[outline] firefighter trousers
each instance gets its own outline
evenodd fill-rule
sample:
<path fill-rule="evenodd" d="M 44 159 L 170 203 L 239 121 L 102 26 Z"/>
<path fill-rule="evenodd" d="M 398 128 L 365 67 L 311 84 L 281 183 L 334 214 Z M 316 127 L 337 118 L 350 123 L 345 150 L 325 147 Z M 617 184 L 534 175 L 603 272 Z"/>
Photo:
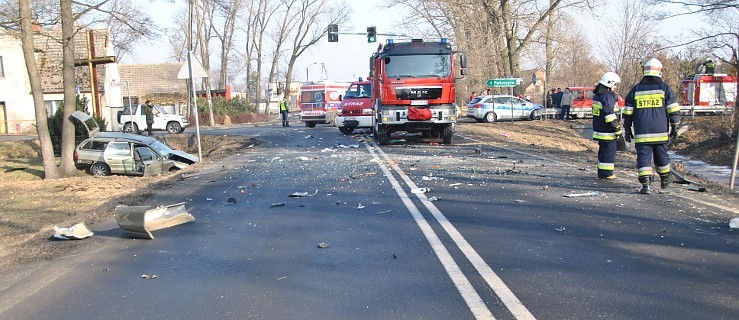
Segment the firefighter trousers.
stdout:
<path fill-rule="evenodd" d="M 636 144 L 637 158 L 637 166 L 638 176 L 652 176 L 652 160 L 654 157 L 654 165 L 659 175 L 670 174 L 670 158 L 667 152 L 667 148 L 666 144 Z"/>
<path fill-rule="evenodd" d="M 617 149 L 617 141 L 598 141 L 599 146 L 598 155 L 598 171 L 597 169 L 598 178 L 607 178 L 613 176 L 615 166 L 615 162 Z"/>

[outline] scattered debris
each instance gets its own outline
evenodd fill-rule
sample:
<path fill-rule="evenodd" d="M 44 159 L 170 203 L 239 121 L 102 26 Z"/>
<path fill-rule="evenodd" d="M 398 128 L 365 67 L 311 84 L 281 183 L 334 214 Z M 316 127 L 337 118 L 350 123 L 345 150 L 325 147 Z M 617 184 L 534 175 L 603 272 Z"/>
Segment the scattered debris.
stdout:
<path fill-rule="evenodd" d="M 270 204 L 270 207 L 272 208 L 285 206 L 285 203 L 274 203 Z"/>
<path fill-rule="evenodd" d="M 322 243 L 324 242 L 320 243 L 317 246 L 317 247 L 322 249 L 327 248 L 331 245 L 327 243 Z"/>
<path fill-rule="evenodd" d="M 360 210 L 366 207 L 360 203 L 359 202 L 357 209 Z"/>
<path fill-rule="evenodd" d="M 705 192 L 709 191 L 704 187 L 699 185 L 690 184 L 687 188 L 688 190 L 700 192 Z"/>
<path fill-rule="evenodd" d="M 432 176 L 422 176 L 422 181 L 425 181 L 438 180 L 438 177 Z"/>
<path fill-rule="evenodd" d="M 232 197 L 227 199 L 227 205 L 232 205 L 236 204 L 237 200 L 234 198 Z"/>
<path fill-rule="evenodd" d="M 429 197 L 428 200 L 432 202 L 434 202 L 439 200 L 442 198 L 435 196 L 431 196 L 433 197 Z"/>
<path fill-rule="evenodd" d="M 295 192 L 287 196 L 290 197 L 294 198 L 305 197 L 311 197 L 317 195 L 318 191 L 318 189 L 317 188 L 313 194 L 309 194 L 308 192 Z"/>
<path fill-rule="evenodd" d="M 301 156 L 301 157 L 296 158 L 301 161 L 311 161 L 311 159 L 305 156 Z"/>
<path fill-rule="evenodd" d="M 26 170 L 28 168 L 22 167 L 17 167 L 15 168 L 11 168 L 4 170 L 5 173 L 9 173 L 10 172 Z"/>
<path fill-rule="evenodd" d="M 191 173 L 185 173 L 181 175 L 180 179 L 186 179 L 194 177 L 197 177 L 201 175 L 213 173 L 227 170 L 224 168 L 220 168 L 218 169 L 208 170 L 199 172 Z"/>
<path fill-rule="evenodd" d="M 509 135 L 509 133 L 505 132 L 501 132 L 500 135 L 503 136 L 508 137 Z"/>
<path fill-rule="evenodd" d="M 376 215 L 380 215 L 392 212 L 392 210 L 384 210 L 386 211 L 377 212 Z"/>
<path fill-rule="evenodd" d="M 286 276 L 283 276 L 276 279 L 279 281 L 283 280 L 287 278 Z"/>
<path fill-rule="evenodd" d="M 390 144 L 395 143 L 406 142 L 406 140 L 404 139 L 391 139 L 393 140 L 389 140 L 389 142 Z"/>
<path fill-rule="evenodd" d="M 548 185 L 544 185 L 542 188 L 542 190 L 547 190 L 548 189 Z"/>
<path fill-rule="evenodd" d="M 474 153 L 478 155 L 481 155 L 482 151 L 481 148 L 474 148 Z"/>
<path fill-rule="evenodd" d="M 85 222 L 81 222 L 69 228 L 60 228 L 54 225 L 53 229 L 55 233 L 53 236 L 54 239 L 65 240 L 78 240 L 86 238 L 91 236 L 94 234 L 89 228 Z"/>
<path fill-rule="evenodd" d="M 739 229 L 739 217 L 731 219 L 729 223 L 729 227 L 732 229 Z"/>
<path fill-rule="evenodd" d="M 158 277 L 158 276 L 154 274 L 150 275 L 146 274 L 143 274 L 142 273 L 141 278 L 146 279 L 157 279 Z"/>
<path fill-rule="evenodd" d="M 315 138 L 313 136 L 309 134 L 310 135 L 306 135 L 305 138 L 306 139 L 310 139 Z"/>
<path fill-rule="evenodd" d="M 592 191 L 590 192 L 581 193 L 577 193 L 567 194 L 563 196 L 565 197 L 580 197 L 595 196 L 599 194 L 600 193 L 596 191 Z"/>
<path fill-rule="evenodd" d="M 453 183 L 448 186 L 453 187 L 454 187 L 462 185 L 462 183 Z"/>
<path fill-rule="evenodd" d="M 515 202 L 520 203 L 522 203 L 527 202 L 525 200 L 517 199 L 516 198 Z"/>
<path fill-rule="evenodd" d="M 280 159 L 280 157 L 276 157 L 272 158 L 270 162 L 273 162 Z"/>
<path fill-rule="evenodd" d="M 562 226 L 558 228 L 555 228 L 556 231 L 563 232 L 566 230 L 565 227 Z"/>
<path fill-rule="evenodd" d="M 152 209 L 150 206 L 119 206 L 115 208 L 115 215 L 118 225 L 135 238 L 150 239 L 155 239 L 150 232 L 182 224 L 195 221 L 195 218 L 186 210 L 184 202 L 171 205 L 157 207 Z"/>
<path fill-rule="evenodd" d="M 415 194 L 419 194 L 426 193 L 431 191 L 430 188 L 415 188 L 410 191 Z"/>

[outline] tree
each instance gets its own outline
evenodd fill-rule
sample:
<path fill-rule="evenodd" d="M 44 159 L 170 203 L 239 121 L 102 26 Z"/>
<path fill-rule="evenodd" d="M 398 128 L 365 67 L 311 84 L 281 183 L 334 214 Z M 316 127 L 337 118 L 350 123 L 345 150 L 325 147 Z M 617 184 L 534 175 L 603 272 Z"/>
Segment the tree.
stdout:
<path fill-rule="evenodd" d="M 41 148 L 41 152 L 44 170 L 44 179 L 54 179 L 59 177 L 59 173 L 56 166 L 56 161 L 47 124 L 47 114 L 44 102 L 42 86 L 38 71 L 34 53 L 34 47 L 32 19 L 32 12 L 30 6 L 30 0 L 19 0 L 19 7 L 21 38 L 24 58 L 27 68 L 28 77 L 29 77 L 34 104 L 37 131 Z"/>

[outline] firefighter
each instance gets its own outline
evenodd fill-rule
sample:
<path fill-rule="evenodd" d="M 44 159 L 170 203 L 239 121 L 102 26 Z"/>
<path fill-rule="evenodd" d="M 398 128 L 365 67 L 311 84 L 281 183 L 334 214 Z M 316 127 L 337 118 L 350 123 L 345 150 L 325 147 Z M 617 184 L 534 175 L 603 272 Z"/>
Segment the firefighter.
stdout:
<path fill-rule="evenodd" d="M 708 74 L 714 74 L 715 70 L 715 64 L 711 59 L 707 59 L 703 64 L 705 73 Z"/>
<path fill-rule="evenodd" d="M 285 127 L 290 127 L 288 120 L 288 108 L 289 106 L 287 101 L 284 98 L 280 101 L 279 106 L 282 122 L 282 126 Z"/>
<path fill-rule="evenodd" d="M 652 58 L 643 65 L 643 79 L 632 88 L 626 97 L 626 107 L 624 111 L 624 119 L 625 137 L 627 142 L 634 140 L 637 153 L 637 163 L 638 179 L 642 186 L 640 193 L 649 195 L 652 176 L 652 157 L 659 177 L 662 190 L 668 188 L 671 182 L 670 158 L 667 152 L 667 145 L 670 139 L 674 139 L 677 134 L 677 129 L 680 119 L 680 107 L 676 101 L 676 97 L 669 85 L 662 81 L 662 64 L 657 58 Z"/>
<path fill-rule="evenodd" d="M 606 72 L 601 78 L 594 90 L 592 108 L 593 118 L 592 122 L 593 130 L 593 139 L 599 143 L 597 175 L 599 179 L 606 179 L 610 180 L 615 179 L 614 171 L 617 148 L 617 142 L 623 133 L 623 128 L 620 124 L 620 119 L 618 114 L 617 97 L 613 90 L 614 86 L 621 82 L 620 76 L 614 72 Z"/>

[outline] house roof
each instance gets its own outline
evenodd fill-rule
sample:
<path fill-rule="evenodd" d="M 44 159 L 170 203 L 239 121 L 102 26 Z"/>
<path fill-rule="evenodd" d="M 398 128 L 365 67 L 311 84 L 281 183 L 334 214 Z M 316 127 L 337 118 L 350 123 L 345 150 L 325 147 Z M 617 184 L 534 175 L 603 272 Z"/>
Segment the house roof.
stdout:
<path fill-rule="evenodd" d="M 43 91 L 48 93 L 51 92 L 63 92 L 63 86 L 62 64 L 63 56 L 63 50 L 61 40 L 61 29 L 45 29 L 34 35 L 34 45 L 38 52 L 37 61 L 39 68 L 39 74 L 41 78 Z M 75 52 L 75 59 L 87 59 L 89 55 L 88 44 L 88 32 L 92 31 L 94 42 L 94 57 L 102 57 L 107 55 L 108 50 L 107 46 L 109 33 L 107 29 L 80 29 L 73 37 Z M 75 74 L 76 82 L 81 91 L 91 91 L 90 86 L 91 81 L 90 76 L 90 69 L 86 66 L 75 67 Z M 98 90 L 102 91 L 105 75 L 105 69 L 103 65 L 96 65 Z"/>
<path fill-rule="evenodd" d="M 181 93 L 186 95 L 187 91 L 187 82 L 183 79 L 178 79 L 178 73 L 183 63 L 173 62 L 168 63 L 148 64 L 118 64 L 121 81 L 126 81 L 129 83 L 130 95 L 142 97 L 153 94 L 172 93 Z"/>

